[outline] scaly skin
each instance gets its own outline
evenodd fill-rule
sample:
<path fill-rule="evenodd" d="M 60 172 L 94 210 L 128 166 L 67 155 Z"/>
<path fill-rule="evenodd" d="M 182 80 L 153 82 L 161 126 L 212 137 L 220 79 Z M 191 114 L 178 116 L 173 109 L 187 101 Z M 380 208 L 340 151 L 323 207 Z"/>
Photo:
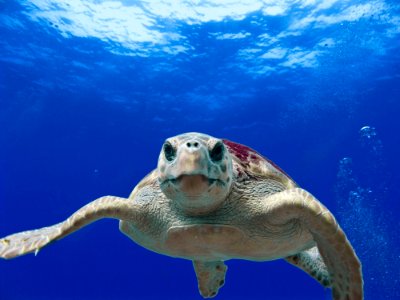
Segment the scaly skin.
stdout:
<path fill-rule="evenodd" d="M 49 227 L 10 235 L 0 240 L 0 257 L 8 259 L 39 250 L 53 241 L 58 240 L 92 222 L 102 218 L 115 218 L 120 220 L 120 230 L 137 243 L 157 253 L 192 260 L 197 275 L 200 292 L 204 298 L 214 297 L 225 281 L 226 266 L 223 261 L 234 258 L 261 261 L 283 258 L 302 269 L 326 286 L 332 286 L 334 300 L 361 300 L 363 296 L 361 265 L 344 233 L 331 213 L 308 192 L 299 188 L 296 183 L 273 163 L 246 146 L 196 133 L 188 133 L 168 139 L 163 146 L 159 159 L 158 168 L 145 177 L 135 188 L 128 199 L 111 196 L 99 198 L 80 209 L 65 221 Z"/>

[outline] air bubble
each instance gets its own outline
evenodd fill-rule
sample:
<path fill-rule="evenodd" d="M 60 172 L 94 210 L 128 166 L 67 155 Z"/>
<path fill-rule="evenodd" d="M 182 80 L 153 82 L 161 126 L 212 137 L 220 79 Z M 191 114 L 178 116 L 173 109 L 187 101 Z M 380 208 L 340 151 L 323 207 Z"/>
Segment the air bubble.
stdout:
<path fill-rule="evenodd" d="M 352 174 L 352 165 L 353 163 L 351 158 L 349 157 L 345 157 L 341 159 L 339 163 L 339 173 L 341 173 L 343 175 L 349 175 L 351 172 Z"/>
<path fill-rule="evenodd" d="M 383 144 L 379 136 L 375 127 L 371 126 L 363 126 L 360 130 L 359 134 L 360 138 L 360 143 L 362 150 L 362 156 L 360 156 L 364 162 L 363 161 L 364 168 L 362 176 L 364 176 L 366 185 L 370 186 L 379 185 L 379 192 L 375 187 L 375 190 L 379 193 L 383 192 L 384 188 L 384 183 L 386 180 L 384 173 L 385 167 L 384 151 Z"/>
<path fill-rule="evenodd" d="M 376 136 L 376 129 L 373 127 L 369 126 L 365 126 L 360 129 L 360 131 L 361 137 L 365 138 L 370 139 Z"/>
<path fill-rule="evenodd" d="M 365 126 L 360 129 L 360 135 L 361 145 L 366 151 L 375 156 L 380 156 L 376 158 L 379 160 L 383 159 L 381 157 L 383 153 L 382 152 L 382 148 L 383 148 L 381 140 L 378 138 L 377 133 L 375 127 L 369 126 Z"/>

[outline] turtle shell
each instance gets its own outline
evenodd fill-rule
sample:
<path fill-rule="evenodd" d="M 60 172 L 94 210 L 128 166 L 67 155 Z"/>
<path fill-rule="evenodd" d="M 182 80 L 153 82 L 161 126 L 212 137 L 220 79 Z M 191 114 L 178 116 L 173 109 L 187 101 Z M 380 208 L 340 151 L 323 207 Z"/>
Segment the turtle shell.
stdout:
<path fill-rule="evenodd" d="M 273 177 L 277 177 L 284 181 L 291 187 L 297 186 L 293 179 L 283 170 L 273 162 L 267 158 L 263 156 L 253 149 L 247 146 L 226 139 L 222 139 L 223 142 L 228 150 L 232 156 L 234 161 L 239 165 L 236 169 L 239 177 L 246 175 L 252 177 L 263 177 L 268 178 Z"/>

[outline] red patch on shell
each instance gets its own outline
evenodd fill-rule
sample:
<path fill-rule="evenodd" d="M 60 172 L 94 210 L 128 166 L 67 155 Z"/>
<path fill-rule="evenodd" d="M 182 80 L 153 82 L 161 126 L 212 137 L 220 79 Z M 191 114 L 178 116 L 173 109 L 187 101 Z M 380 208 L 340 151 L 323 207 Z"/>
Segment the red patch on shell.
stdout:
<path fill-rule="evenodd" d="M 260 160 L 260 159 L 254 150 L 244 145 L 232 142 L 233 141 L 226 140 L 222 140 L 224 144 L 228 147 L 229 152 L 236 156 L 242 163 L 243 165 L 248 166 L 250 161 L 249 158 L 253 161 L 256 162 Z"/>
<path fill-rule="evenodd" d="M 259 163 L 262 161 L 266 161 L 270 164 L 278 171 L 290 178 L 290 176 L 278 166 L 273 162 L 260 154 L 251 148 L 241 144 L 237 143 L 224 139 L 223 138 L 223 142 L 227 147 L 229 152 L 233 155 L 237 157 L 241 162 L 244 167 L 248 167 L 250 163 L 251 162 L 255 163 Z"/>

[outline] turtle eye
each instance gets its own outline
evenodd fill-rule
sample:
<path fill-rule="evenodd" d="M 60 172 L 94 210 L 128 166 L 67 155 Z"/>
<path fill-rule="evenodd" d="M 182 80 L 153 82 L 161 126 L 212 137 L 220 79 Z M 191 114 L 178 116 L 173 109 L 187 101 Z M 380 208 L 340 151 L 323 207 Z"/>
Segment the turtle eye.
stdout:
<path fill-rule="evenodd" d="M 212 161 L 217 162 L 221 161 L 223 157 L 224 151 L 224 147 L 222 143 L 220 142 L 218 142 L 213 148 L 210 152 L 210 156 Z"/>
<path fill-rule="evenodd" d="M 163 147 L 163 149 L 165 157 L 168 161 L 172 161 L 174 160 L 176 156 L 176 152 L 172 145 L 168 142 L 166 142 Z"/>

